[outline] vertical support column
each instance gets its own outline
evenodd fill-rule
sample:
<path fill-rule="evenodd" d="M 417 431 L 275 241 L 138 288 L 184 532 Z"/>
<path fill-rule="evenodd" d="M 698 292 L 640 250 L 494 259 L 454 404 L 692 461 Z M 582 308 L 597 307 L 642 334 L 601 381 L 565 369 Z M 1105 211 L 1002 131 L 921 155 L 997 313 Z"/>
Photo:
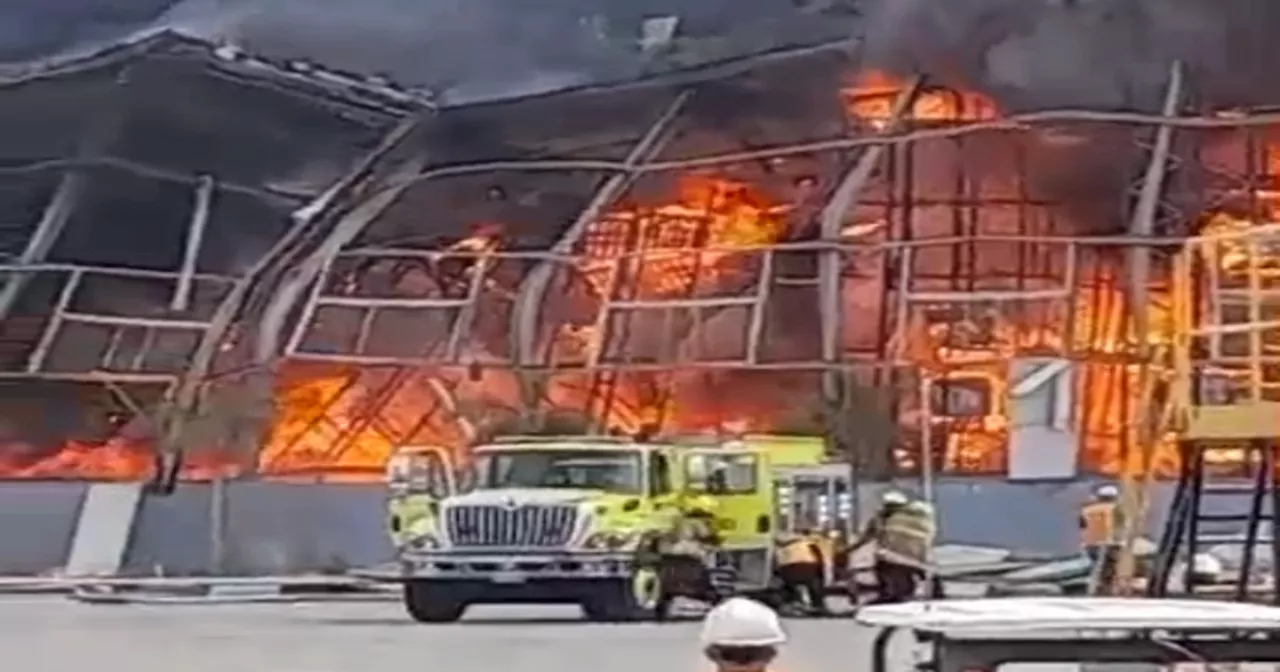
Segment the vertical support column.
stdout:
<path fill-rule="evenodd" d="M 27 371 L 32 374 L 40 372 L 62 326 L 64 319 L 64 315 L 70 306 L 80 283 L 83 272 L 77 269 L 70 272 L 66 279 L 55 305 L 53 312 L 37 345 L 28 360 Z"/>
<path fill-rule="evenodd" d="M 845 217 L 880 161 L 886 145 L 876 144 L 865 149 L 838 184 L 820 214 L 820 239 L 829 247 L 823 250 L 819 259 L 819 313 L 821 324 L 821 357 L 828 368 L 823 377 L 823 394 L 829 400 L 837 399 L 841 392 L 843 375 L 833 367 L 840 359 L 842 323 L 841 283 L 843 254 L 839 247 Z M 896 131 L 903 117 L 913 104 L 922 82 L 918 78 L 901 92 L 895 101 L 890 117 L 877 134 L 882 135 Z"/>
<path fill-rule="evenodd" d="M 214 576 L 225 574 L 227 562 L 228 511 L 229 507 L 228 489 L 229 485 L 226 477 L 218 476 L 211 483 L 209 519 L 210 529 L 210 571 Z"/>
<path fill-rule="evenodd" d="M 851 478 L 856 482 L 861 461 L 851 444 L 850 416 L 853 412 L 852 403 L 853 380 L 851 374 L 838 366 L 842 358 L 843 307 L 842 298 L 843 252 L 840 248 L 845 218 L 882 158 L 886 145 L 878 144 L 866 148 L 841 179 L 819 215 L 819 236 L 827 247 L 818 254 L 818 301 L 821 357 L 824 364 L 821 393 L 826 417 L 828 447 L 849 451 Z M 922 83 L 918 77 L 897 96 L 888 121 L 876 132 L 879 136 L 897 131 L 903 116 L 912 108 Z"/>
<path fill-rule="evenodd" d="M 36 226 L 35 230 L 16 262 L 18 266 L 30 266 L 43 261 L 51 250 L 68 222 L 83 191 L 85 178 L 80 170 L 72 168 L 63 176 Z M 34 274 L 29 271 L 18 270 L 9 275 L 0 292 L 0 320 L 8 317 L 22 292 Z"/>
<path fill-rule="evenodd" d="M 65 171 L 25 248 L 16 261 L 17 265 L 28 266 L 42 262 L 53 248 L 75 210 L 86 186 L 87 176 L 81 167 L 73 166 Z M 117 75 L 115 88 L 107 95 L 105 111 L 86 110 L 89 120 L 86 129 L 78 144 L 75 159 L 81 161 L 91 160 L 104 153 L 115 138 L 125 114 L 124 91 L 128 84 L 127 68 Z M 0 290 L 0 320 L 7 318 L 33 275 L 29 272 L 18 271 L 10 274 Z"/>
<path fill-rule="evenodd" d="M 463 340 L 469 336 L 474 323 L 478 306 L 492 262 L 491 255 L 484 253 L 476 258 L 469 270 L 471 275 L 465 302 L 459 308 L 448 336 L 445 359 L 451 363 L 459 363 Z"/>
<path fill-rule="evenodd" d="M 1149 306 L 1150 302 L 1151 248 L 1140 243 L 1129 250 L 1129 296 L 1139 370 L 1138 388 L 1141 396 L 1136 417 L 1132 423 L 1134 439 L 1133 445 L 1139 452 L 1136 470 L 1126 457 L 1123 467 L 1121 548 L 1118 556 L 1111 586 L 1104 586 L 1104 590 L 1118 589 L 1127 593 L 1134 570 L 1133 545 L 1143 525 L 1152 477 L 1152 465 L 1158 433 L 1153 420 L 1157 414 L 1151 406 L 1154 383 L 1151 370 L 1152 349 L 1148 339 L 1150 324 Z M 1173 137 L 1173 127 L 1162 123 L 1158 129 L 1129 228 L 1130 235 L 1139 239 L 1152 237 L 1165 179 Z M 1178 113 L 1182 104 L 1183 75 L 1181 62 L 1174 62 L 1171 67 L 1161 116 L 1172 117 Z"/>
<path fill-rule="evenodd" d="M 170 302 L 170 310 L 177 312 L 184 311 L 188 308 L 194 275 L 198 269 L 198 261 L 205 230 L 209 221 L 216 184 L 212 177 L 202 174 L 198 179 L 192 214 L 189 222 L 183 258 L 176 286 Z"/>
<path fill-rule="evenodd" d="M 773 283 L 774 249 L 765 249 L 762 256 L 755 295 L 755 303 L 751 310 L 750 319 L 748 328 L 746 360 L 749 365 L 759 364 L 759 352 L 764 332 L 764 323 Z"/>

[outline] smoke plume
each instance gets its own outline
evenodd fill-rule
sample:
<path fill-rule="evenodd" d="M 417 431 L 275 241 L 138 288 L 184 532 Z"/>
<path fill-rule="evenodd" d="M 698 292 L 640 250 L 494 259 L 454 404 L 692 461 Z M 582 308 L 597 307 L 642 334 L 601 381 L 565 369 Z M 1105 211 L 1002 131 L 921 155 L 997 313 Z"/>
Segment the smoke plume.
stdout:
<path fill-rule="evenodd" d="M 308 60 L 333 68 L 368 74 L 387 75 L 398 83 L 448 92 L 454 101 L 509 96 L 623 77 L 639 72 L 642 59 L 636 48 L 640 22 L 647 17 L 671 14 L 681 17 L 681 33 L 719 34 L 765 16 L 795 12 L 788 0 L 361 0 L 59 0 L 11 0 L 0 7 L 0 61 L 20 60 L 68 51 L 82 52 L 148 32 L 170 29 L 211 40 L 232 42 L 255 54 L 279 58 Z"/>
<path fill-rule="evenodd" d="M 883 68 L 901 72 L 923 72 L 947 83 L 972 87 L 994 96 L 1008 109 L 1063 107 L 1158 109 L 1172 61 L 1183 61 L 1191 91 L 1203 104 L 1218 106 L 1247 106 L 1280 103 L 1280 69 L 1273 68 L 1275 35 L 1280 31 L 1280 3 L 1270 0 L 957 0 L 868 0 L 867 49 L 871 58 Z"/>

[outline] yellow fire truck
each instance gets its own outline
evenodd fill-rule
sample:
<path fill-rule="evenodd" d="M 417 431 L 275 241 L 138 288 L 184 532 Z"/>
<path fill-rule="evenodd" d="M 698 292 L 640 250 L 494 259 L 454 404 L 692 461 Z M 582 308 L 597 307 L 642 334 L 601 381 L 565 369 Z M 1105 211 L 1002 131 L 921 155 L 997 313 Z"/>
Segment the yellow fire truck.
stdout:
<path fill-rule="evenodd" d="M 798 501 L 820 501 L 807 495 L 813 488 L 805 469 L 822 462 L 821 439 L 747 436 L 736 440 L 657 440 L 643 443 L 620 437 L 520 437 L 509 437 L 472 449 L 466 476 L 458 476 L 446 450 L 418 446 L 400 450 L 387 466 L 390 491 L 388 528 L 397 549 L 396 565 L 407 612 L 419 622 L 449 622 L 459 619 L 469 605 L 484 603 L 577 603 L 590 620 L 612 621 L 659 617 L 681 586 L 664 586 L 642 555 L 651 542 L 687 513 L 691 502 L 714 501 L 714 525 L 718 542 L 707 567 L 721 593 L 764 593 L 775 588 L 772 563 L 775 535 L 797 522 Z M 825 501 L 839 508 L 840 490 L 828 484 L 822 487 L 836 496 Z"/>

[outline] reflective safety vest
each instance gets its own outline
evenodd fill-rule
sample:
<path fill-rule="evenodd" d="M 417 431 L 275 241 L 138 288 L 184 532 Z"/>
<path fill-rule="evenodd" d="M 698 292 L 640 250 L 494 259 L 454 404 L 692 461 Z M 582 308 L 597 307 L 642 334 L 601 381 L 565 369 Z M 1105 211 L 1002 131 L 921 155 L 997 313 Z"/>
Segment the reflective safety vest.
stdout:
<path fill-rule="evenodd" d="M 709 540 L 713 533 L 709 521 L 700 518 L 682 517 L 675 521 L 662 550 L 663 554 L 693 557 L 705 560 L 709 553 Z"/>
<path fill-rule="evenodd" d="M 880 528 L 876 553 L 889 559 L 900 560 L 922 564 L 930 562 L 931 552 L 936 534 L 936 526 L 932 507 L 926 503 L 917 501 L 904 505 L 886 517 Z"/>
<path fill-rule="evenodd" d="M 1093 502 L 1082 507 L 1080 515 L 1082 524 L 1081 533 L 1081 542 L 1084 547 L 1113 544 L 1116 540 L 1116 531 L 1118 520 L 1118 508 L 1115 502 Z"/>
<path fill-rule="evenodd" d="M 817 564 L 822 561 L 815 551 L 814 544 L 811 538 L 803 536 L 783 541 L 778 549 L 777 566 L 785 566 L 799 564 Z"/>

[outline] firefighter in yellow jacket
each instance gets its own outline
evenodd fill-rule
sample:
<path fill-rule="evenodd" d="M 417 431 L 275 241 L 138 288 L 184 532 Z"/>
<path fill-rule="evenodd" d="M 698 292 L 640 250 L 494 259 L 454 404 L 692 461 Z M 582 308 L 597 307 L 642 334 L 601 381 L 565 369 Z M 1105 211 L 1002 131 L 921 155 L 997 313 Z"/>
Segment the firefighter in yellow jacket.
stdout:
<path fill-rule="evenodd" d="M 912 599 L 916 593 L 919 581 L 925 574 L 929 566 L 936 530 L 933 509 L 928 503 L 911 499 L 901 492 L 889 491 L 883 495 L 881 507 L 850 548 L 850 553 L 869 543 L 875 542 L 875 573 L 878 593 L 872 603 L 896 603 Z"/>
<path fill-rule="evenodd" d="M 664 588 L 664 597 L 668 598 L 679 595 L 710 602 L 715 598 L 714 586 L 711 581 L 710 568 L 712 557 L 721 541 L 715 527 L 715 501 L 708 497 L 695 497 L 684 504 L 682 514 L 673 519 L 671 528 L 660 538 L 659 551 L 661 560 L 659 565 L 660 583 Z"/>
<path fill-rule="evenodd" d="M 826 613 L 824 576 L 825 564 L 831 557 L 830 551 L 824 552 L 825 539 L 811 530 L 801 530 L 800 532 L 783 535 L 778 541 L 776 552 L 777 574 L 783 585 L 783 591 L 789 603 L 800 605 L 813 613 Z"/>

